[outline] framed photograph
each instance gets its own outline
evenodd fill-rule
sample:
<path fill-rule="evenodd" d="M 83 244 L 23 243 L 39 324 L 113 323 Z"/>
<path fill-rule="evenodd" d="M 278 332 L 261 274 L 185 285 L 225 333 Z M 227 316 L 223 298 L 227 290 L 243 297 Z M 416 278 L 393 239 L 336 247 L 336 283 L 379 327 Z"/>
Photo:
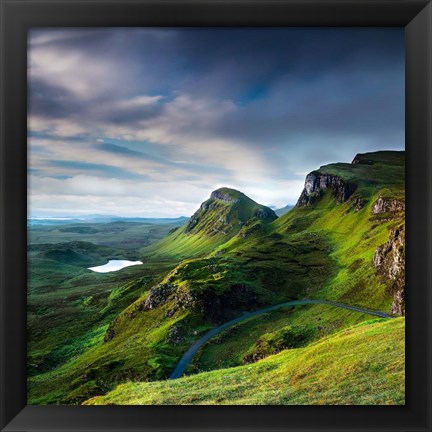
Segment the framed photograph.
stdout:
<path fill-rule="evenodd" d="M 431 199 L 432 7 L 429 1 L 277 1 L 192 2 L 186 1 L 2 1 L 1 118 L 1 431 L 85 430 L 142 431 L 209 430 L 310 430 L 431 431 Z"/>

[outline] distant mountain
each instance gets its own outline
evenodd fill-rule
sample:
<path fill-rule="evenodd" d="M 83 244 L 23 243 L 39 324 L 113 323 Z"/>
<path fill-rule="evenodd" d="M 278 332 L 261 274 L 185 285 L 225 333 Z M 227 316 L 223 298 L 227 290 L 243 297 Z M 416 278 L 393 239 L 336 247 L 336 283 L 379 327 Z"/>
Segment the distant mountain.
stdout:
<path fill-rule="evenodd" d="M 292 209 L 295 206 L 289 204 L 285 206 L 285 207 L 274 210 L 276 214 L 278 217 L 282 216 Z"/>
<path fill-rule="evenodd" d="M 77 217 L 40 217 L 28 218 L 27 224 L 31 226 L 34 225 L 56 225 L 70 223 L 76 224 L 81 223 L 101 223 L 124 222 L 136 222 L 154 224 L 176 224 L 181 225 L 186 222 L 189 218 L 184 216 L 173 218 L 153 218 L 131 217 L 124 217 L 109 215 L 85 215 Z"/>
<path fill-rule="evenodd" d="M 181 216 L 182 217 L 172 218 L 125 218 L 117 217 L 113 218 L 112 222 L 122 221 L 129 222 L 137 222 L 155 224 L 181 224 L 186 223 L 189 219 L 189 217 Z"/>

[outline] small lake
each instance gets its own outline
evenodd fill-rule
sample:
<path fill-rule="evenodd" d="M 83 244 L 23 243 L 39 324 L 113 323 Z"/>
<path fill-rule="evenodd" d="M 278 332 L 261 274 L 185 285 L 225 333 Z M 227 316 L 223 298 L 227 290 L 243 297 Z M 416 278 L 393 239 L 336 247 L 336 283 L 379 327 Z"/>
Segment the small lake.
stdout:
<path fill-rule="evenodd" d="M 140 261 L 118 260 L 110 260 L 107 264 L 99 266 L 88 268 L 89 270 L 100 273 L 104 273 L 117 271 L 129 266 L 139 265 L 144 264 Z"/>

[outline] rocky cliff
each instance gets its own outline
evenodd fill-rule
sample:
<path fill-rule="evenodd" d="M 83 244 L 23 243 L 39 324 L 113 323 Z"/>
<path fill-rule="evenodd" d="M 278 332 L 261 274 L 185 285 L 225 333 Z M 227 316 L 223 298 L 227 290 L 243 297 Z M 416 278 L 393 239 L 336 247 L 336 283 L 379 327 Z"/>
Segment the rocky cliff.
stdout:
<path fill-rule="evenodd" d="M 345 202 L 353 194 L 356 189 L 356 185 L 352 183 L 346 182 L 336 175 L 330 174 L 324 174 L 317 171 L 313 171 L 306 176 L 304 188 L 297 203 L 297 207 L 314 205 L 326 189 L 331 189 L 333 195 L 338 203 Z"/>
<path fill-rule="evenodd" d="M 376 249 L 373 259 L 373 263 L 377 271 L 388 285 L 394 300 L 391 309 L 391 313 L 399 315 L 405 315 L 405 229 L 402 224 L 400 227 L 390 230 L 389 238 L 387 242 Z"/>

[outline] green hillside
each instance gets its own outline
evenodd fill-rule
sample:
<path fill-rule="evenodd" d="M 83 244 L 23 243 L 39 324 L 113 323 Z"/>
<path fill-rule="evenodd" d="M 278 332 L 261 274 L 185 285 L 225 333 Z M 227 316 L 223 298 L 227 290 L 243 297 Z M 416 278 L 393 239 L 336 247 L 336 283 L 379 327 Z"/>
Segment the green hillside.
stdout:
<path fill-rule="evenodd" d="M 29 381 L 29 403 L 80 403 L 89 398 L 114 390 L 117 385 L 129 381 L 158 381 L 167 379 L 185 351 L 209 329 L 251 311 L 297 299 L 328 300 L 404 316 L 404 265 L 404 152 L 378 152 L 355 156 L 352 164 L 330 164 L 310 173 L 296 207 L 279 218 L 269 208 L 259 205 L 240 192 L 227 188 L 217 189 L 201 206 L 185 226 L 176 229 L 163 239 L 141 250 L 140 258 L 145 264 L 125 274 L 124 284 L 117 284 L 115 273 L 105 287 L 110 294 L 110 318 L 90 325 L 85 347 L 68 356 L 53 369 L 34 374 Z M 186 373 L 191 374 L 223 368 L 241 366 L 242 374 L 256 370 L 276 353 L 284 352 L 273 358 L 294 363 L 309 351 L 338 339 L 345 329 L 371 319 L 363 313 L 324 305 L 311 304 L 268 313 L 256 319 L 245 321 L 207 343 L 193 359 Z M 339 356 L 337 344 L 328 346 L 328 355 L 320 357 L 319 370 L 326 370 Z M 179 381 L 187 386 L 213 378 L 216 387 L 222 372 L 210 372 Z M 359 342 L 359 357 L 370 358 L 383 344 L 377 335 L 377 347 Z M 312 403 L 351 403 L 347 387 L 337 400 L 335 394 Z M 375 395 L 381 403 L 402 403 L 400 385 L 398 396 L 390 397 L 386 390 Z M 169 393 L 177 384 L 168 380 L 147 385 L 160 390 L 164 385 Z M 403 337 L 394 346 L 398 359 L 402 358 Z M 94 304 L 93 315 L 107 307 L 106 300 Z M 301 394 L 300 390 L 292 403 L 308 403 Z M 380 367 L 372 370 L 376 380 L 383 379 Z M 397 324 L 382 323 L 383 334 Z M 244 396 L 239 396 L 231 403 L 244 403 Z M 268 375 L 269 385 L 276 376 Z M 368 403 L 359 396 L 359 403 Z M 279 403 L 291 403 L 282 398 Z M 395 338 L 401 331 L 390 334 Z M 209 388 L 209 395 L 217 391 Z"/>
<path fill-rule="evenodd" d="M 392 230 L 399 229 L 404 233 L 405 213 L 405 175 L 404 152 L 379 152 L 357 155 L 352 164 L 334 164 L 321 167 L 318 173 L 336 176 L 355 185 L 355 189 L 345 202 L 335 204 L 334 190 L 325 189 L 315 206 L 298 206 L 284 218 L 276 222 L 280 230 L 287 232 L 298 231 L 299 224 L 309 232 L 323 235 L 333 244 L 332 258 L 336 261 L 339 271 L 330 284 L 318 294 L 324 295 L 327 299 L 349 301 L 367 307 L 379 309 L 388 308 L 391 298 L 393 281 L 379 276 L 373 262 L 377 249 L 388 241 Z M 402 248 L 400 259 L 404 261 L 404 252 Z M 405 275 L 399 274 L 394 276 L 401 278 Z"/>
<path fill-rule="evenodd" d="M 404 317 L 388 321 L 365 322 L 355 327 L 351 327 L 334 335 L 302 348 L 287 350 L 251 365 L 214 371 L 176 380 L 147 383 L 129 383 L 121 385 L 106 395 L 93 398 L 85 403 L 89 405 L 119 404 L 136 405 L 152 404 L 161 405 L 215 404 L 242 405 L 330 405 L 334 404 L 351 405 L 389 405 L 405 403 L 404 336 L 405 326 Z"/>

